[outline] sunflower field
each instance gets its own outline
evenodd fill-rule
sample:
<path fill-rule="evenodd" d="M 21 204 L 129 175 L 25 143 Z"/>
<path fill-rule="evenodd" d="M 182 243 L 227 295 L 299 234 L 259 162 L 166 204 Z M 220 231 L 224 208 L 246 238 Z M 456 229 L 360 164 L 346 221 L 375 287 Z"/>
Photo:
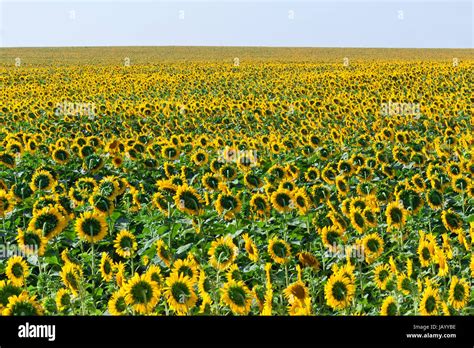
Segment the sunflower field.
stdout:
<path fill-rule="evenodd" d="M 94 61 L 88 50 L 63 51 L 3 49 L 0 71 L 0 314 L 10 315 L 473 315 L 474 237 L 473 77 L 474 61 L 471 50 L 457 53 L 459 61 L 449 52 L 416 53 L 351 51 L 350 61 L 336 50 L 299 50 L 255 49 L 239 53 L 197 48 L 180 51 L 153 48 L 148 51 L 106 51 Z M 21 64 L 15 64 L 15 56 L 24 57 Z M 168 62 L 160 59 L 169 53 Z"/>

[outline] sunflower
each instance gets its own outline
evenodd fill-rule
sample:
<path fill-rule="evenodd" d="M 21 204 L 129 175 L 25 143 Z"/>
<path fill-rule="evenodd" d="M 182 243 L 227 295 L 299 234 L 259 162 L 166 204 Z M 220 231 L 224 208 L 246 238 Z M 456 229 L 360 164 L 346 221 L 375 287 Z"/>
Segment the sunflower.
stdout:
<path fill-rule="evenodd" d="M 56 182 L 51 173 L 45 170 L 38 170 L 40 171 L 36 171 L 31 180 L 30 186 L 33 191 L 43 190 L 44 191 L 48 191 L 53 189 L 56 184 Z"/>
<path fill-rule="evenodd" d="M 305 316 L 311 315 L 311 299 L 309 296 L 305 298 L 303 302 L 299 301 L 296 301 L 290 304 L 289 307 L 288 311 L 291 316 Z"/>
<path fill-rule="evenodd" d="M 198 266 L 194 260 L 190 257 L 189 257 L 185 259 L 179 259 L 174 262 L 171 269 L 171 273 L 176 273 L 179 275 L 187 276 L 193 285 L 197 282 L 199 277 Z"/>
<path fill-rule="evenodd" d="M 368 228 L 367 224 L 362 210 L 358 208 L 354 208 L 353 205 L 350 209 L 350 217 L 352 225 L 357 232 L 361 234 L 362 233 Z"/>
<path fill-rule="evenodd" d="M 125 297 L 126 303 L 134 309 L 138 314 L 149 314 L 157 304 L 161 293 L 161 291 L 156 282 L 152 281 L 149 275 L 145 274 L 140 275 L 137 273 L 124 285 Z"/>
<path fill-rule="evenodd" d="M 247 315 L 250 311 L 252 300 L 252 296 L 251 292 L 248 288 L 243 281 L 230 281 L 225 284 L 221 290 L 222 295 L 220 300 L 225 304 L 230 307 L 231 311 L 235 314 L 240 315 Z"/>
<path fill-rule="evenodd" d="M 399 273 L 397 276 L 397 286 L 398 290 L 402 292 L 403 294 L 409 296 L 412 290 L 412 284 L 410 279 L 407 274 L 403 273 Z"/>
<path fill-rule="evenodd" d="M 167 160 L 173 161 L 178 159 L 180 155 L 180 151 L 178 147 L 171 143 L 170 144 L 163 146 L 161 152 L 162 157 Z"/>
<path fill-rule="evenodd" d="M 325 296 L 327 303 L 331 308 L 336 309 L 343 309 L 349 306 L 352 301 L 355 291 L 355 287 L 351 280 L 340 272 L 339 272 L 332 275 L 327 282 L 324 289 Z"/>
<path fill-rule="evenodd" d="M 36 254 L 39 256 L 43 256 L 46 248 L 47 240 L 42 234 L 42 230 L 31 230 L 27 229 L 24 232 L 22 229 L 18 229 L 18 234 L 16 238 L 19 248 L 26 254 Z"/>
<path fill-rule="evenodd" d="M 237 178 L 238 172 L 235 167 L 232 163 L 226 163 L 219 169 L 219 173 L 222 178 L 226 181 L 232 181 Z"/>
<path fill-rule="evenodd" d="M 3 311 L 3 316 L 37 316 L 43 314 L 43 310 L 40 304 L 36 301 L 35 296 L 30 296 L 25 291 L 19 295 L 14 295 L 9 297 L 7 306 Z"/>
<path fill-rule="evenodd" d="M 293 194 L 290 190 L 282 188 L 277 189 L 279 190 L 274 191 L 271 195 L 271 202 L 273 206 L 274 209 L 281 213 L 285 213 L 291 211 L 294 205 L 294 198 Z"/>
<path fill-rule="evenodd" d="M 335 183 L 335 178 L 336 180 L 337 175 L 336 171 L 331 167 L 328 165 L 323 169 L 321 173 L 321 177 L 327 184 L 332 185 Z"/>
<path fill-rule="evenodd" d="M 107 176 L 102 179 L 94 190 L 102 196 L 106 197 L 110 200 L 114 200 L 119 194 L 119 184 L 115 176 Z"/>
<path fill-rule="evenodd" d="M 122 165 L 124 161 L 122 156 L 118 155 L 115 155 L 112 159 L 111 161 L 115 168 L 120 168 Z"/>
<path fill-rule="evenodd" d="M 65 286 L 70 289 L 73 294 L 77 296 L 80 288 L 83 276 L 83 272 L 80 266 L 72 263 L 66 263 L 61 270 L 60 275 Z"/>
<path fill-rule="evenodd" d="M 115 266 L 113 261 L 110 257 L 106 252 L 103 252 L 101 257 L 100 268 L 101 275 L 104 281 L 109 282 L 113 277 L 113 271 Z"/>
<path fill-rule="evenodd" d="M 345 178 L 342 176 L 337 176 L 335 180 L 335 184 L 339 194 L 342 196 L 346 196 L 350 191 L 350 187 L 347 182 Z"/>
<path fill-rule="evenodd" d="M 242 235 L 244 242 L 244 247 L 248 254 L 249 259 L 253 261 L 253 262 L 257 262 L 259 258 L 259 255 L 257 247 L 255 243 L 247 233 Z"/>
<path fill-rule="evenodd" d="M 464 308 L 467 304 L 469 300 L 470 296 L 470 287 L 468 282 L 463 278 L 459 279 L 455 274 L 451 280 L 450 284 L 449 293 L 449 304 L 454 308 L 458 310 Z"/>
<path fill-rule="evenodd" d="M 395 228 L 401 228 L 406 222 L 407 211 L 397 202 L 395 201 L 390 203 L 387 207 L 386 211 L 386 215 L 388 228 L 389 230 Z"/>
<path fill-rule="evenodd" d="M 337 248 L 337 243 L 339 239 L 343 242 L 345 241 L 344 231 L 336 226 L 337 225 L 334 225 L 330 226 L 326 226 L 319 230 L 318 231 L 321 236 L 321 240 L 322 240 L 324 246 L 325 246 L 330 250 Z"/>
<path fill-rule="evenodd" d="M 5 272 L 6 275 L 13 285 L 20 287 L 24 285 L 29 274 L 29 268 L 27 264 L 24 259 L 20 256 L 14 256 L 9 258 L 6 265 Z"/>
<path fill-rule="evenodd" d="M 377 233 L 373 233 L 368 235 L 363 238 L 362 243 L 366 261 L 368 263 L 372 263 L 376 259 L 383 253 L 384 247 L 384 243 L 382 238 Z"/>
<path fill-rule="evenodd" d="M 60 288 L 56 294 L 56 298 L 55 299 L 56 305 L 59 311 L 64 311 L 70 307 L 72 303 L 72 292 L 65 288 Z"/>
<path fill-rule="evenodd" d="M 256 193 L 251 196 L 250 203 L 250 207 L 253 213 L 258 217 L 265 217 L 269 214 L 270 210 L 270 205 L 265 195 L 260 193 Z"/>
<path fill-rule="evenodd" d="M 76 221 L 76 225 L 75 229 L 79 237 L 91 243 L 97 243 L 105 237 L 107 233 L 107 224 L 104 216 L 94 211 L 90 212 L 86 212 L 82 213 L 80 217 Z"/>
<path fill-rule="evenodd" d="M 99 188 L 98 186 L 94 191 L 92 195 L 90 196 L 89 201 L 90 204 L 96 212 L 106 215 L 111 215 L 114 209 L 114 205 L 113 200 L 104 195 L 100 193 Z"/>
<path fill-rule="evenodd" d="M 309 182 L 313 182 L 317 181 L 320 177 L 320 173 L 318 169 L 315 167 L 309 167 L 305 173 L 304 176 L 306 181 Z"/>
<path fill-rule="evenodd" d="M 432 208 L 430 209 L 436 210 L 441 209 L 443 206 L 444 201 L 443 200 L 443 193 L 438 190 L 434 188 L 431 188 L 426 194 L 426 198 L 427 204 Z"/>
<path fill-rule="evenodd" d="M 392 277 L 393 275 L 390 268 L 387 264 L 381 264 L 377 266 L 376 266 L 374 270 L 374 281 L 376 285 L 379 289 L 384 290 L 386 289 L 388 283 Z"/>
<path fill-rule="evenodd" d="M 311 207 L 311 203 L 312 203 L 306 192 L 303 188 L 301 188 L 294 191 L 293 196 L 293 201 L 295 206 L 298 210 L 300 215 L 305 215 Z"/>
<path fill-rule="evenodd" d="M 259 176 L 256 174 L 252 172 L 247 172 L 244 176 L 244 184 L 250 189 L 255 190 L 253 189 L 258 189 L 262 187 L 263 183 Z"/>
<path fill-rule="evenodd" d="M 21 287 L 14 285 L 11 281 L 7 280 L 0 280 L 0 313 L 1 315 L 2 308 L 8 304 L 8 299 L 12 296 L 16 295 L 16 296 L 20 295 L 23 291 Z"/>
<path fill-rule="evenodd" d="M 442 222 L 446 229 L 452 232 L 461 232 L 462 230 L 463 222 L 461 217 L 455 212 L 451 209 L 448 209 L 443 211 L 441 217 Z"/>
<path fill-rule="evenodd" d="M 136 237 L 132 233 L 127 230 L 122 229 L 116 236 L 114 243 L 114 247 L 118 255 L 124 258 L 131 258 L 134 254 L 138 248 L 138 244 L 136 241 Z"/>
<path fill-rule="evenodd" d="M 150 265 L 146 272 L 146 275 L 160 287 L 164 286 L 163 276 L 162 276 L 160 267 L 156 265 Z"/>
<path fill-rule="evenodd" d="M 240 212 L 242 205 L 239 195 L 234 195 L 229 192 L 221 192 L 218 196 L 214 204 L 217 212 L 221 215 L 223 214 L 225 219 L 228 220 L 235 218 L 236 214 Z"/>
<path fill-rule="evenodd" d="M 196 166 L 202 166 L 206 164 L 207 164 L 209 157 L 207 153 L 204 151 L 205 150 L 199 149 L 192 155 L 192 160 Z"/>
<path fill-rule="evenodd" d="M 205 297 L 204 296 L 209 294 L 212 290 L 212 286 L 209 280 L 206 275 L 205 271 L 202 268 L 200 271 L 198 285 L 198 290 L 201 297 Z"/>
<path fill-rule="evenodd" d="M 111 297 L 108 302 L 108 310 L 110 314 L 114 316 L 118 316 L 126 314 L 128 306 L 127 305 L 126 298 L 127 294 L 125 289 L 123 288 L 118 289 L 120 290 L 115 291 Z"/>
<path fill-rule="evenodd" d="M 294 302 L 299 302 L 300 304 L 304 304 L 305 300 L 309 297 L 309 290 L 300 279 L 297 281 L 289 285 L 283 292 L 284 295 L 290 304 L 290 305 L 296 303 Z"/>
<path fill-rule="evenodd" d="M 196 189 L 185 184 L 178 187 L 177 191 L 174 197 L 175 204 L 178 209 L 191 215 L 198 215 L 202 213 L 204 200 L 202 198 L 198 193 Z"/>
<path fill-rule="evenodd" d="M 212 242 L 208 254 L 210 257 L 209 263 L 215 268 L 219 270 L 225 270 L 234 262 L 236 257 L 238 253 L 238 249 L 233 242 L 230 236 L 221 237 Z"/>
<path fill-rule="evenodd" d="M 291 250 L 289 244 L 284 241 L 284 240 L 274 237 L 270 239 L 268 246 L 268 252 L 273 261 L 279 264 L 284 264 L 288 262 L 290 258 L 291 254 Z"/>
<path fill-rule="evenodd" d="M 2 189 L 0 189 L 0 218 L 5 216 L 8 213 L 12 211 L 15 205 L 15 202 L 13 198 L 13 195 Z"/>
<path fill-rule="evenodd" d="M 446 256 L 443 250 L 439 248 L 436 248 L 435 253 L 434 261 L 438 266 L 438 275 L 439 277 L 443 277 L 447 275 L 449 271 L 449 264 L 448 264 Z"/>
<path fill-rule="evenodd" d="M 237 264 L 233 263 L 227 270 L 226 273 L 226 277 L 229 282 L 232 281 L 238 281 L 242 280 L 242 275 L 239 269 Z"/>
<path fill-rule="evenodd" d="M 317 271 L 320 267 L 320 263 L 318 260 L 315 255 L 307 251 L 303 251 L 297 254 L 298 258 L 298 259 L 302 266 L 304 267 L 308 267 L 312 269 Z"/>
<path fill-rule="evenodd" d="M 158 257 L 164 262 L 166 266 L 170 267 L 172 260 L 172 256 L 170 252 L 168 247 L 163 240 L 159 239 L 156 243 L 156 249 Z"/>
<path fill-rule="evenodd" d="M 381 306 L 380 315 L 385 316 L 395 316 L 398 314 L 398 310 L 397 303 L 394 297 L 392 296 L 387 296 L 383 301 Z"/>
<path fill-rule="evenodd" d="M 53 160 L 59 164 L 63 164 L 67 163 L 70 157 L 70 155 L 66 148 L 62 147 L 56 147 L 52 152 L 51 156 Z"/>
<path fill-rule="evenodd" d="M 407 188 L 409 189 L 403 189 L 396 193 L 396 199 L 401 202 L 403 206 L 410 210 L 410 212 L 416 214 L 423 206 L 423 201 L 419 194 L 418 194 L 416 190 L 411 189 Z"/>
<path fill-rule="evenodd" d="M 441 301 L 437 290 L 430 285 L 424 290 L 419 306 L 419 311 L 421 315 L 438 315 L 441 308 Z"/>
<path fill-rule="evenodd" d="M 116 282 L 119 287 L 122 287 L 126 276 L 125 275 L 125 264 L 122 262 L 117 262 L 119 263 L 115 263 L 115 267 L 114 270 L 115 274 L 115 278 Z"/>
<path fill-rule="evenodd" d="M 15 157 L 13 155 L 6 152 L 0 152 L 0 164 L 2 164 L 8 168 L 10 169 L 14 169 L 16 165 Z"/>
<path fill-rule="evenodd" d="M 159 209 L 162 213 L 167 214 L 168 212 L 168 202 L 164 195 L 160 192 L 157 192 L 153 194 L 152 199 L 152 203 L 155 208 Z"/>
<path fill-rule="evenodd" d="M 206 173 L 202 178 L 201 183 L 202 181 L 202 184 L 207 190 L 211 192 L 214 192 L 218 189 L 220 181 L 219 180 L 218 176 L 212 173 Z"/>
<path fill-rule="evenodd" d="M 432 262 L 435 255 L 435 251 L 436 245 L 431 241 L 427 240 L 423 238 L 420 238 L 419 245 L 417 251 L 419 258 L 420 263 L 422 267 L 428 267 L 431 263 Z"/>
<path fill-rule="evenodd" d="M 60 208 L 57 206 L 47 206 L 38 211 L 33 214 L 33 217 L 28 226 L 28 230 L 40 230 L 45 238 L 49 240 L 58 235 L 62 232 L 67 225 L 67 220 L 60 212 Z"/>
<path fill-rule="evenodd" d="M 189 277 L 182 274 L 172 273 L 166 280 L 166 286 L 164 289 L 164 293 L 167 299 L 168 304 L 172 310 L 176 311 L 179 315 L 183 315 L 189 312 L 196 304 L 198 298 L 193 289 L 193 285 Z"/>

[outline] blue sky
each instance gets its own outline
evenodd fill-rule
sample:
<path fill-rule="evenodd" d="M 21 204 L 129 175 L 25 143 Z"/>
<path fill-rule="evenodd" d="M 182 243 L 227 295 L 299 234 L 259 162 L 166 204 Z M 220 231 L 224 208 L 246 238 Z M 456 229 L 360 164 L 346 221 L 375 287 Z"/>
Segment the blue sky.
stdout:
<path fill-rule="evenodd" d="M 474 27 L 473 0 L 448 0 L 428 1 L 423 0 L 401 1 L 374 0 L 370 1 L 350 0 L 341 1 L 303 0 L 210 1 L 206 0 L 171 1 L 156 0 L 128 1 L 120 0 L 46 1 L 0 0 L 0 47 L 95 46 L 121 46 L 190 45 L 225 46 L 299 46 L 322 47 L 369 47 L 472 48 Z"/>

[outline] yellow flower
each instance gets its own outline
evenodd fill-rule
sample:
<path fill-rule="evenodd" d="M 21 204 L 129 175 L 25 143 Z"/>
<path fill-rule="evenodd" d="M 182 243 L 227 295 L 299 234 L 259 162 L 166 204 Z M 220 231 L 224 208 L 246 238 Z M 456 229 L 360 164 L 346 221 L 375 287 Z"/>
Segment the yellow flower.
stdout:
<path fill-rule="evenodd" d="M 270 239 L 268 246 L 268 252 L 273 261 L 279 264 L 284 264 L 288 262 L 290 258 L 291 254 L 291 250 L 289 244 L 284 241 L 284 240 L 274 237 Z"/>

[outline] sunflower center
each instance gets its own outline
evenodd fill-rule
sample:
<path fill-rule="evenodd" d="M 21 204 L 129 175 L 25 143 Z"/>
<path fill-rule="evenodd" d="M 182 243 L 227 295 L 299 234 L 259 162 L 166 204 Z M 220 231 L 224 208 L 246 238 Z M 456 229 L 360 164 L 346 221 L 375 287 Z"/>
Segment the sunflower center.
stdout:
<path fill-rule="evenodd" d="M 110 263 L 111 262 L 107 260 L 104 264 L 104 273 L 106 274 L 110 274 L 112 270 L 112 268 Z"/>
<path fill-rule="evenodd" d="M 198 210 L 200 206 L 198 199 L 195 196 L 195 195 L 190 192 L 185 192 L 180 196 L 181 201 L 186 209 L 194 210 Z"/>
<path fill-rule="evenodd" d="M 186 265 L 182 265 L 178 270 L 178 274 L 190 277 L 191 279 L 194 275 L 192 269 L 188 266 Z"/>
<path fill-rule="evenodd" d="M 378 277 L 382 282 L 386 279 L 388 278 L 389 274 L 390 273 L 386 270 L 384 269 L 379 273 Z"/>
<path fill-rule="evenodd" d="M 285 193 L 278 193 L 276 197 L 276 201 L 278 205 L 282 207 L 286 207 L 290 206 L 291 202 L 290 196 Z"/>
<path fill-rule="evenodd" d="M 273 246 L 272 251 L 273 249 L 274 254 L 279 257 L 282 258 L 286 257 L 287 252 L 287 248 L 286 247 L 283 243 L 279 242 L 276 242 Z"/>
<path fill-rule="evenodd" d="M 341 281 L 338 281 L 334 283 L 332 287 L 332 294 L 334 298 L 338 301 L 343 301 L 345 298 L 347 294 L 347 290 L 348 290 L 345 284 Z"/>
<path fill-rule="evenodd" d="M 449 226 L 452 228 L 456 229 L 460 227 L 460 223 L 459 219 L 456 215 L 447 213 L 449 214 L 446 214 L 446 220 Z"/>
<path fill-rule="evenodd" d="M 454 286 L 453 296 L 456 301 L 462 301 L 464 298 L 465 294 L 465 290 L 464 286 L 460 284 L 456 284 L 455 288 Z"/>
<path fill-rule="evenodd" d="M 245 306 L 246 294 L 244 289 L 238 286 L 234 286 L 228 289 L 228 295 L 231 301 L 236 305 L 240 307 L 244 307 Z"/>
<path fill-rule="evenodd" d="M 143 281 L 138 282 L 132 286 L 131 290 L 131 294 L 133 298 L 134 301 L 138 303 L 145 303 L 149 302 L 153 295 L 153 290 L 151 285 L 147 282 Z"/>
<path fill-rule="evenodd" d="M 362 215 L 358 212 L 357 211 L 354 215 L 354 220 L 359 227 L 364 227 L 365 221 Z"/>
<path fill-rule="evenodd" d="M 36 315 L 38 314 L 36 308 L 29 302 L 23 301 L 21 302 L 17 302 L 13 307 L 12 311 L 12 315 L 17 316 L 29 316 Z"/>
<path fill-rule="evenodd" d="M 191 296 L 191 294 L 190 290 L 186 284 L 181 282 L 177 282 L 173 284 L 171 288 L 171 292 L 173 297 L 177 302 L 182 304 L 186 303 Z"/>
<path fill-rule="evenodd" d="M 436 300 L 433 296 L 429 296 L 425 302 L 425 306 L 426 310 L 428 313 L 432 313 L 436 308 Z"/>
<path fill-rule="evenodd" d="M 68 272 L 66 275 L 66 279 L 70 286 L 74 289 L 78 289 L 78 284 L 77 279 L 75 274 L 71 272 Z"/>
<path fill-rule="evenodd" d="M 87 235 L 93 237 L 99 234 L 101 230 L 101 226 L 100 221 L 94 218 L 87 218 L 82 222 L 81 227 L 82 231 Z"/>
<path fill-rule="evenodd" d="M 300 300 L 304 300 L 306 296 L 306 293 L 304 287 L 300 285 L 295 285 L 297 286 L 292 287 L 291 291 L 292 295 L 299 299 Z"/>
<path fill-rule="evenodd" d="M 390 302 L 387 307 L 387 313 L 389 316 L 393 316 L 397 314 L 397 307 L 395 303 L 394 302 Z"/>
<path fill-rule="evenodd" d="M 131 238 L 127 236 L 123 236 L 120 240 L 120 246 L 123 250 L 128 251 L 132 249 L 133 243 Z"/>
<path fill-rule="evenodd" d="M 50 178 L 46 175 L 40 175 L 36 178 L 35 183 L 36 187 L 40 189 L 44 189 L 48 187 L 50 183 Z"/>
<path fill-rule="evenodd" d="M 19 263 L 15 263 L 12 267 L 12 271 L 13 275 L 17 278 L 21 278 L 23 275 L 23 266 Z"/>
<path fill-rule="evenodd" d="M 430 259 L 431 255 L 430 251 L 429 251 L 428 247 L 425 247 L 422 249 L 422 253 L 421 253 L 424 260 L 428 261 Z"/>
<path fill-rule="evenodd" d="M 127 307 L 126 302 L 124 297 L 120 297 L 116 300 L 115 307 L 118 312 L 123 312 L 125 311 Z"/>
<path fill-rule="evenodd" d="M 43 231 L 43 233 L 46 237 L 53 232 L 53 231 L 58 225 L 59 221 L 57 216 L 53 214 L 47 213 L 38 216 L 35 222 L 35 229 L 39 229 Z"/>
<path fill-rule="evenodd" d="M 396 207 L 391 209 L 390 214 L 391 218 L 394 223 L 399 223 L 402 221 L 403 215 L 402 211 L 398 208 L 397 209 Z"/>
<path fill-rule="evenodd" d="M 370 239 L 367 241 L 367 245 L 368 249 L 372 252 L 374 252 L 378 251 L 379 245 L 380 245 L 378 240 L 374 239 Z"/>
<path fill-rule="evenodd" d="M 218 262 L 223 263 L 227 262 L 231 257 L 232 253 L 232 251 L 229 246 L 225 245 L 220 245 L 216 247 L 215 252 L 215 257 L 217 258 Z"/>
<path fill-rule="evenodd" d="M 222 207 L 226 210 L 232 210 L 237 206 L 237 202 L 235 198 L 233 196 L 227 195 L 222 197 L 221 202 Z"/>

